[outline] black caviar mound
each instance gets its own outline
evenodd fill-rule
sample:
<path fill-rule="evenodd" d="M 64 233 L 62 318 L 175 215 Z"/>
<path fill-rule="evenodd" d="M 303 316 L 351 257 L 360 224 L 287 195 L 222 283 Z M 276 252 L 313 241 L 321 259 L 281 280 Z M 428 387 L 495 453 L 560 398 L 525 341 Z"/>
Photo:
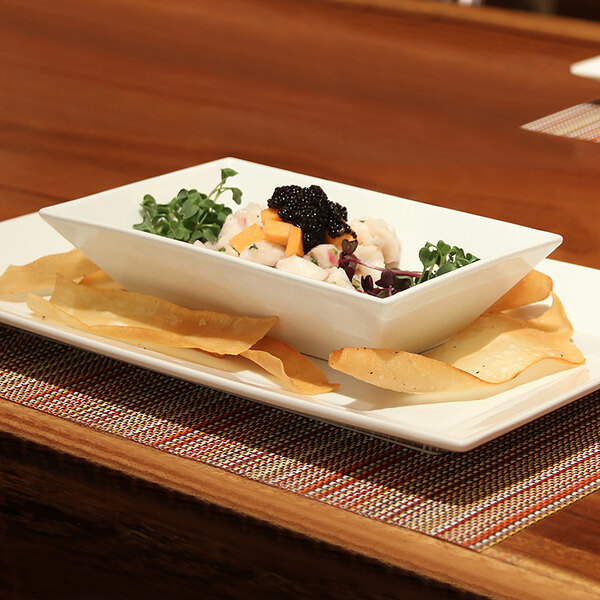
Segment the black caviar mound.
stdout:
<path fill-rule="evenodd" d="M 301 228 L 303 233 L 303 246 L 305 254 L 316 246 L 326 242 L 326 234 L 333 238 L 349 233 L 356 237 L 347 222 L 347 209 L 338 203 L 330 201 L 321 187 L 315 185 L 305 188 L 295 185 L 277 187 L 268 201 L 268 206 L 277 210 L 280 218 L 284 221 Z"/>

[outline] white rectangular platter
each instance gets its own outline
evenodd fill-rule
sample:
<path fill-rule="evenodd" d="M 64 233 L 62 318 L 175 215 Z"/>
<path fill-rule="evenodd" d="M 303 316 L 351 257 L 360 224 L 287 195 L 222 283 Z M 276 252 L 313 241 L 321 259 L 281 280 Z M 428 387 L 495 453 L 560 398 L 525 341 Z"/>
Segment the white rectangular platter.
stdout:
<path fill-rule="evenodd" d="M 332 380 L 341 384 L 336 392 L 317 396 L 304 396 L 283 390 L 275 381 L 240 360 L 221 364 L 216 360 L 201 364 L 189 361 L 185 353 L 173 356 L 73 330 L 58 324 L 40 320 L 32 315 L 22 299 L 0 300 L 0 322 L 74 346 L 131 363 L 152 370 L 343 426 L 358 429 L 420 448 L 456 451 L 467 451 L 578 398 L 600 387 L 600 321 L 597 316 L 598 297 L 600 293 L 600 271 L 545 259 L 538 268 L 554 278 L 555 287 L 575 328 L 574 341 L 588 358 L 585 365 L 512 386 L 488 396 L 440 395 L 433 396 L 400 394 L 376 388 L 329 369 L 325 361 L 314 359 Z M 36 214 L 0 222 L 0 274 L 10 264 L 23 264 L 41 256 L 71 249 L 70 245 Z"/>

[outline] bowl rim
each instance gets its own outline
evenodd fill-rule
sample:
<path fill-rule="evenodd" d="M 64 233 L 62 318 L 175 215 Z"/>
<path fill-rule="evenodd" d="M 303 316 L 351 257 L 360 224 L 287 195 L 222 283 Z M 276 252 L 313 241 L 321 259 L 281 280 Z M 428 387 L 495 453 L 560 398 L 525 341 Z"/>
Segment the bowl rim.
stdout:
<path fill-rule="evenodd" d="M 37 212 L 47 222 L 52 219 L 88 227 L 92 227 L 121 235 L 133 236 L 176 248 L 193 248 L 193 251 L 212 258 L 211 260 L 224 261 L 225 266 L 229 261 L 269 277 L 273 276 L 294 281 L 320 294 L 333 294 L 372 309 L 377 306 L 381 309 L 391 310 L 395 305 L 434 290 L 470 273 L 484 269 L 512 257 L 517 257 L 536 248 L 554 243 L 556 248 L 563 242 L 562 235 L 551 232 L 451 208 L 426 203 L 344 183 L 268 165 L 230 156 L 217 159 L 160 174 L 43 208 Z M 255 167 L 271 169 L 286 173 L 311 177 L 319 184 L 332 183 L 373 194 L 379 194 L 389 199 L 394 199 L 426 206 L 436 210 L 464 215 L 498 223 L 540 235 L 539 239 L 501 252 L 492 256 L 482 257 L 476 262 L 447 273 L 442 277 L 429 280 L 387 297 L 377 297 L 355 289 L 353 290 L 280 270 L 201 247 L 185 242 L 133 229 L 133 222 L 130 226 L 101 223 L 92 219 L 62 213 L 68 205 L 85 201 L 92 202 L 107 194 L 174 175 L 181 174 L 200 168 L 222 165 L 226 166 L 232 162 Z"/>
<path fill-rule="evenodd" d="M 548 244 L 553 240 L 559 243 L 563 240 L 561 235 L 544 231 L 549 237 L 532 244 L 526 244 L 494 256 L 481 258 L 475 262 L 445 274 L 443 278 L 434 278 L 387 297 L 378 297 L 356 290 L 352 290 L 292 273 L 278 270 L 274 268 L 242 259 L 185 242 L 150 233 L 118 226 L 99 223 L 83 218 L 65 215 L 58 215 L 51 211 L 53 207 L 47 207 L 39 210 L 40 216 L 47 221 L 47 217 L 78 225 L 97 228 L 115 233 L 150 240 L 155 243 L 181 249 L 186 248 L 190 251 L 217 261 L 224 261 L 225 266 L 232 260 L 236 264 L 255 271 L 256 273 L 286 278 L 304 284 L 314 290 L 325 294 L 329 293 L 338 294 L 371 307 L 387 307 L 399 303 L 403 298 L 408 299 L 436 289 L 448 285 L 458 277 L 463 277 L 468 273 L 484 269 L 512 256 L 518 256 L 523 252 Z"/>

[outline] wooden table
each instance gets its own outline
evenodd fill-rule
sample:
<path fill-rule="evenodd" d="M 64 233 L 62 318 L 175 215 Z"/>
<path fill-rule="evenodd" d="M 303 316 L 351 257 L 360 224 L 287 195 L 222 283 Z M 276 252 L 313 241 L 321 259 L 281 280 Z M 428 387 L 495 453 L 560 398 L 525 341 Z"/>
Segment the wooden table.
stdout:
<path fill-rule="evenodd" d="M 600 269 L 600 145 L 523 131 L 519 125 L 600 95 L 600 83 L 570 76 L 569 64 L 600 53 L 600 24 L 403 0 L 327 2 L 282 0 L 175 0 L 167 2 L 108 0 L 33 2 L 0 0 L 0 215 L 3 219 L 143 178 L 230 155 L 562 233 L 566 241 L 552 257 Z M 488 596 L 502 598 L 600 598 L 600 493 L 591 494 L 480 554 L 399 528 L 387 526 L 208 467 L 100 433 L 0 400 L 1 461 L 0 596 L 10 598 L 278 598 L 439 598 Z"/>

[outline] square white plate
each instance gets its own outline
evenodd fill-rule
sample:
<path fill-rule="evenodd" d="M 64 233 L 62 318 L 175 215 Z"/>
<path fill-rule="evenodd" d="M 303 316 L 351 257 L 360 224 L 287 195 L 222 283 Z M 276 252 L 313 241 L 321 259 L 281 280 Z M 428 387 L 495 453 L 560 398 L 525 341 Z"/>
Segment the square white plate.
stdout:
<path fill-rule="evenodd" d="M 179 357 L 169 356 L 116 341 L 87 334 L 34 318 L 22 300 L 0 300 L 0 322 L 78 347 L 167 374 L 323 420 L 366 431 L 374 435 L 389 437 L 416 447 L 436 448 L 454 451 L 466 451 L 574 400 L 600 387 L 600 321 L 597 310 L 600 287 L 600 271 L 546 259 L 538 268 L 554 278 L 556 292 L 561 298 L 575 329 L 574 341 L 587 357 L 586 365 L 544 377 L 485 397 L 466 399 L 460 395 L 431 397 L 399 394 L 378 389 L 331 370 L 324 361 L 315 360 L 331 380 L 342 384 L 335 393 L 309 397 L 282 390 L 275 381 L 241 362 L 224 371 L 218 363 L 195 364 L 187 360 L 184 353 Z M 72 247 L 36 214 L 0 222 L 0 274 L 10 264 L 23 264 L 44 255 L 68 250 Z"/>
<path fill-rule="evenodd" d="M 224 158 L 42 209 L 39 214 L 102 269 L 128 290 L 159 297 L 190 308 L 201 308 L 256 317 L 277 315 L 279 319 L 271 333 L 304 353 L 327 360 L 331 351 L 347 346 L 390 348 L 418 352 L 427 350 L 464 328 L 561 243 L 560 235 L 414 201 L 233 158 Z M 170 201 L 183 187 L 210 190 L 219 182 L 221 168 L 231 168 L 239 173 L 228 183 L 244 190 L 244 203 L 255 202 L 264 207 L 276 186 L 319 184 L 331 200 L 347 207 L 350 219 L 366 217 L 383 218 L 395 228 L 403 246 L 399 267 L 420 272 L 419 249 L 428 241 L 434 243 L 443 240 L 477 256 L 482 260 L 387 298 L 379 298 L 257 264 L 232 256 L 133 229 L 133 224 L 141 220 L 139 206 L 144 194 L 152 194 L 160 204 Z M 229 202 L 228 193 L 219 199 Z"/>

